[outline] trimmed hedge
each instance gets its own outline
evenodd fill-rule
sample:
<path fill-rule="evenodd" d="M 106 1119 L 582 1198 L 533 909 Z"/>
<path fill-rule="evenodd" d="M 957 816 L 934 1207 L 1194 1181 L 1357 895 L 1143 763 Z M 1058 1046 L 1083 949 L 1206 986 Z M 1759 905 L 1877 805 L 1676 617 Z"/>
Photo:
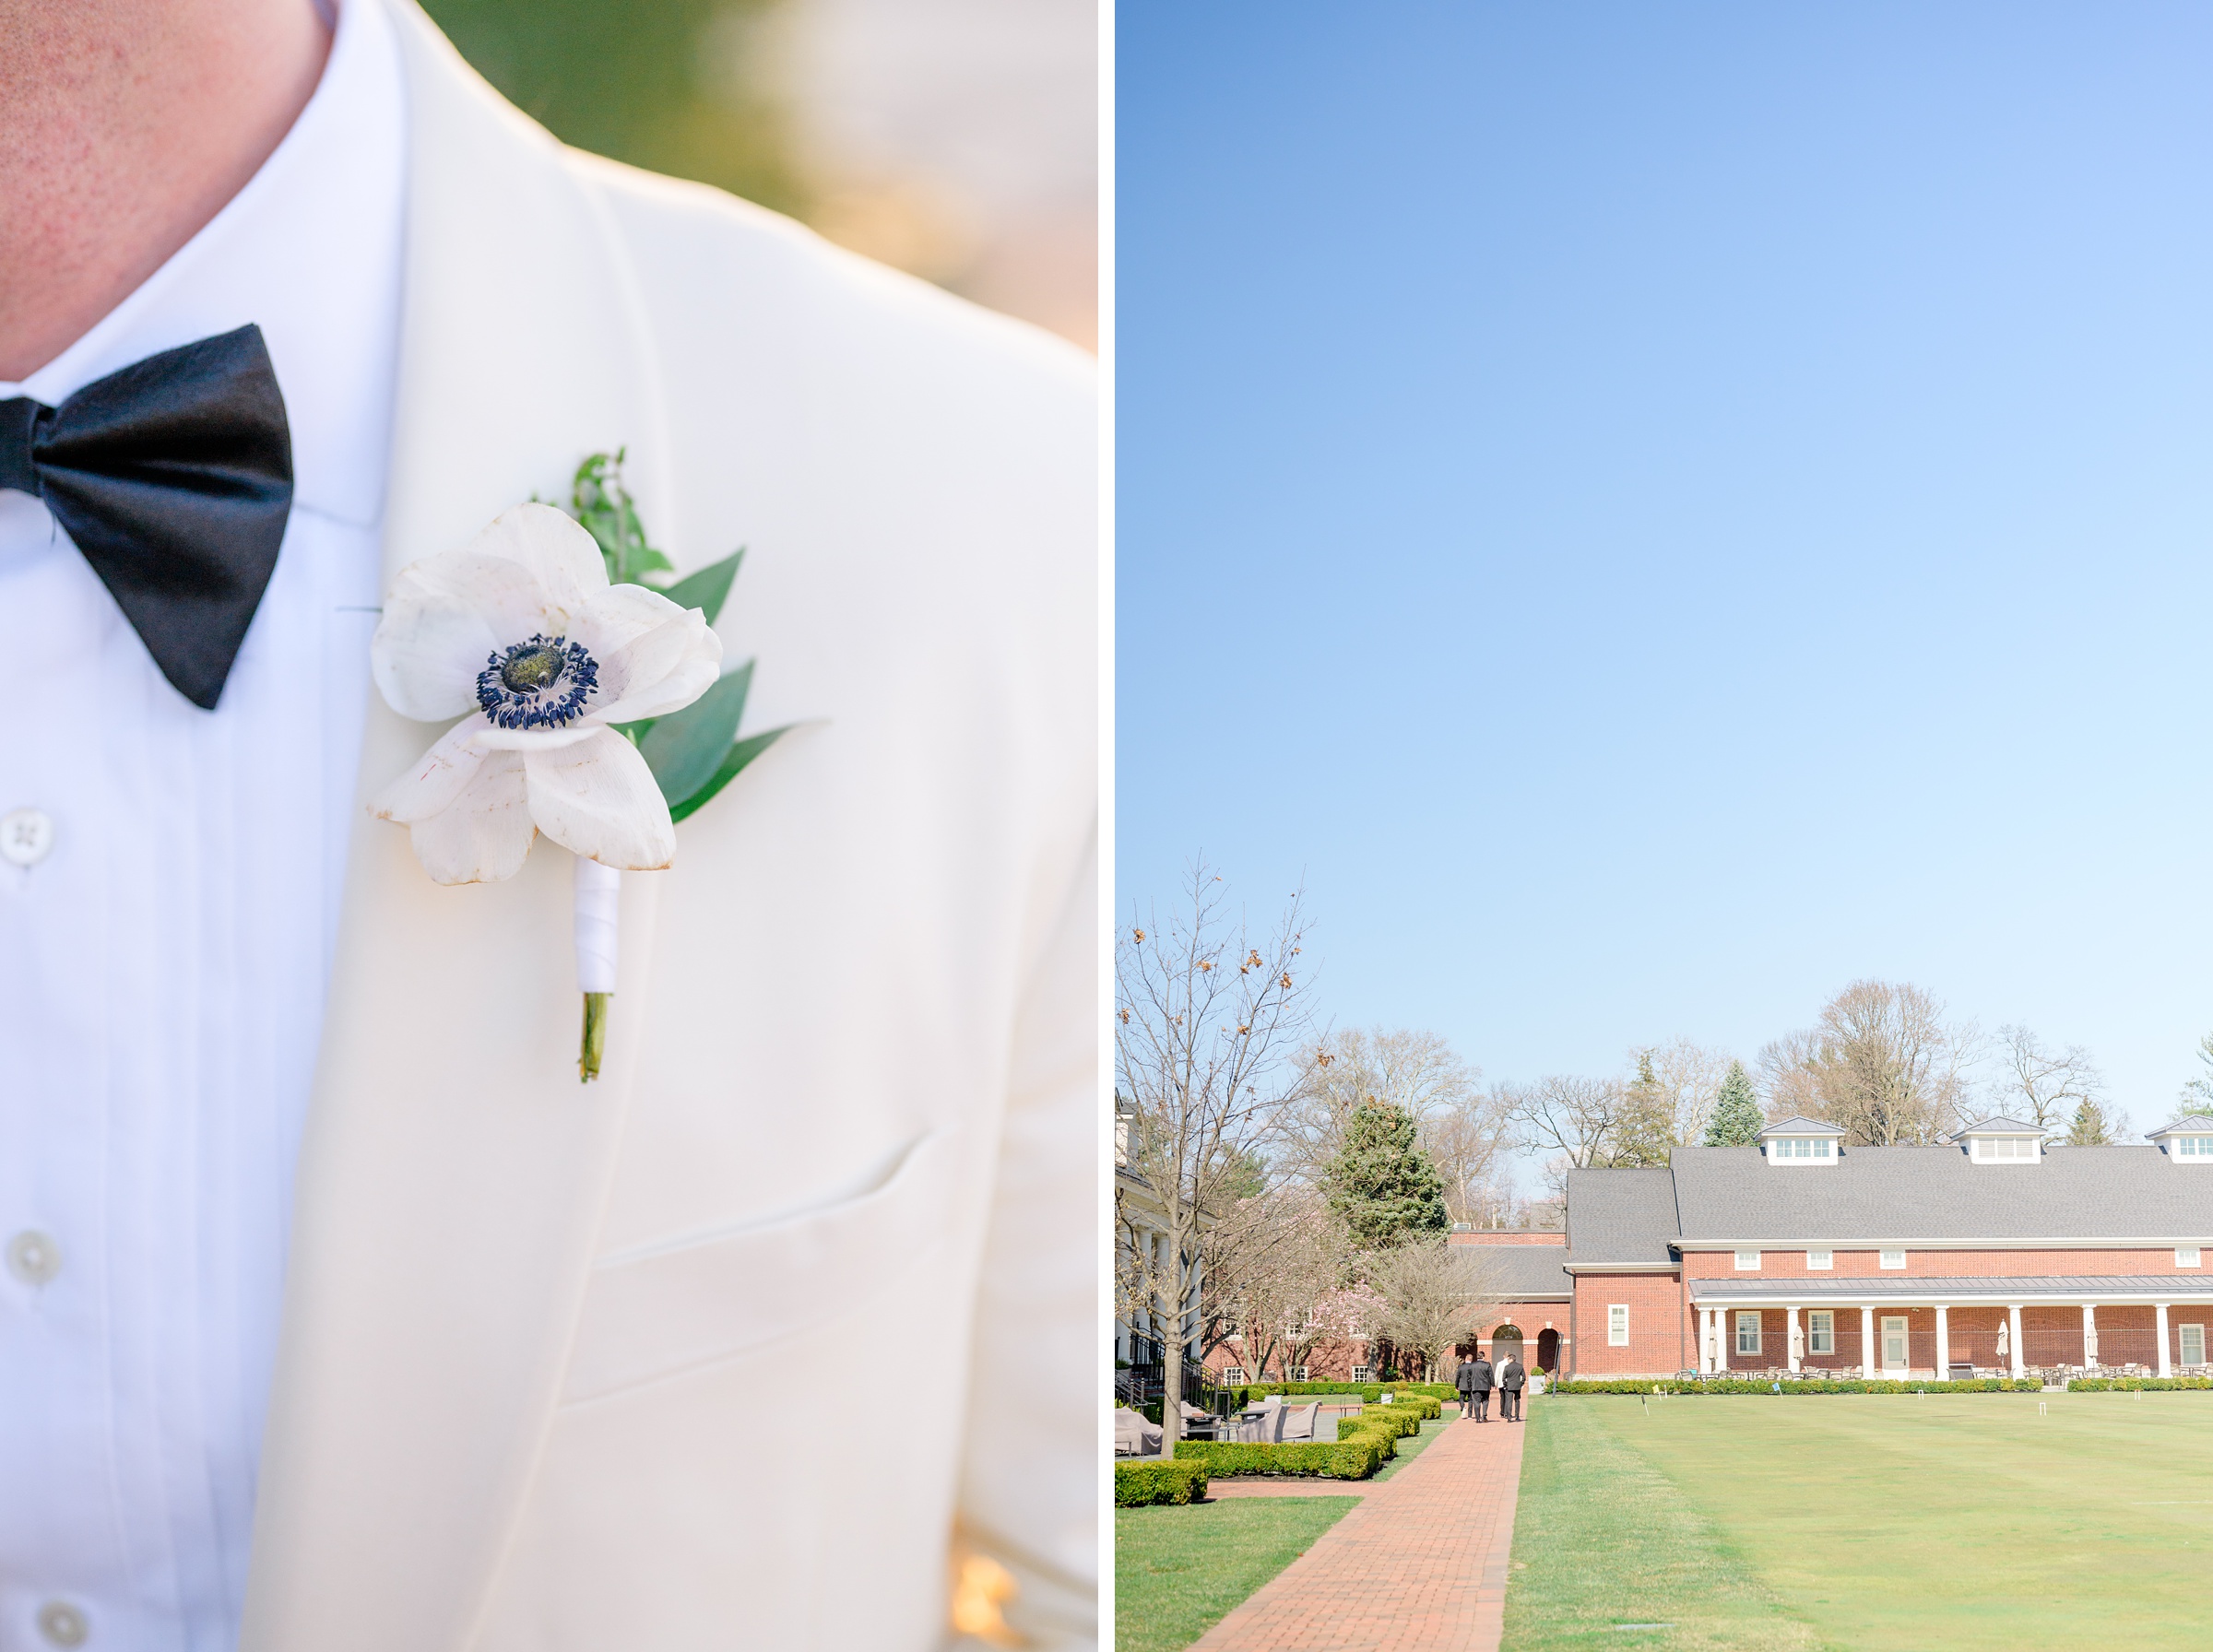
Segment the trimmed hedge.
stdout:
<path fill-rule="evenodd" d="M 1566 1395 L 1680 1395 L 1749 1394 L 1754 1395 L 1959 1393 L 1970 1392 L 2041 1391 L 2041 1378 L 2024 1377 L 2017 1379 L 1991 1378 L 1959 1381 L 1875 1379 L 1806 1379 L 1773 1381 L 1739 1378 L 1718 1378 L 1698 1383 L 1669 1379 L 1639 1381 L 1625 1379 L 1579 1380 L 1552 1386 L 1546 1392 Z"/>
<path fill-rule="evenodd" d="M 1377 1404 L 1386 1391 L 1394 1394 L 1401 1401 L 1409 1397 L 1426 1397 L 1441 1402 L 1457 1402 L 1457 1391 L 1451 1385 L 1399 1383 L 1379 1384 L 1312 1382 L 1305 1383 L 1269 1383 L 1230 1386 L 1226 1391 L 1237 1397 L 1237 1402 L 1243 1406 L 1268 1395 L 1315 1397 L 1320 1396 L 1357 1396 L 1367 1404 Z"/>
<path fill-rule="evenodd" d="M 2213 1389 L 2213 1377 L 2124 1377 L 2120 1378 L 2077 1378 L 2068 1380 L 2067 1388 L 2070 1392 L 2150 1391 L 2199 1390 Z"/>
<path fill-rule="evenodd" d="M 1210 1474 L 1206 1463 L 1182 1460 L 1178 1459 L 1116 1463 L 1116 1506 L 1140 1506 L 1189 1504 L 1204 1497 Z"/>
<path fill-rule="evenodd" d="M 1176 1459 L 1204 1463 L 1212 1475 L 1286 1475 L 1365 1480 L 1396 1454 L 1396 1440 L 1418 1434 L 1425 1418 L 1439 1415 L 1442 1407 L 1430 1396 L 1417 1396 L 1412 1400 L 1366 1406 L 1358 1415 L 1338 1419 L 1336 1442 L 1291 1443 L 1279 1445 L 1183 1440 L 1177 1443 Z"/>
<path fill-rule="evenodd" d="M 1177 1444 L 1176 1459 L 1203 1464 L 1209 1475 L 1281 1475 L 1355 1480 L 1371 1477 L 1386 1457 L 1385 1444 L 1371 1432 L 1354 1439 L 1330 1443 L 1269 1445 L 1183 1440 Z"/>

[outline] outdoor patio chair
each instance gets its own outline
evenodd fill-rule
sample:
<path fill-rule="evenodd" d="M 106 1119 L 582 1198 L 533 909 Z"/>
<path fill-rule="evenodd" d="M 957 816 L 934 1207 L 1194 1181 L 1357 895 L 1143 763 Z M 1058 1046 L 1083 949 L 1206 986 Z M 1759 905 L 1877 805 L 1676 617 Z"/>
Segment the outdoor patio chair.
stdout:
<path fill-rule="evenodd" d="M 1115 1414 L 1115 1448 L 1117 1456 L 1150 1457 L 1159 1455 L 1162 1447 L 1163 1429 L 1151 1422 L 1139 1412 L 1124 1408 L 1117 1408 Z"/>
<path fill-rule="evenodd" d="M 1284 1408 L 1284 1421 L 1277 1437 L 1282 1443 L 1310 1442 L 1316 1437 L 1320 1403 L 1316 1402 L 1306 1406 Z"/>

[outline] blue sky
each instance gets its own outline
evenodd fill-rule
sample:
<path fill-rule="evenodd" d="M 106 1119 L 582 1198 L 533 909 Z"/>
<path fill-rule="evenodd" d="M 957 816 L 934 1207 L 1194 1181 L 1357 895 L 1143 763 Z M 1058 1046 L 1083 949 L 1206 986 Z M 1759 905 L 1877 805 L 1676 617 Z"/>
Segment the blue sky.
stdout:
<path fill-rule="evenodd" d="M 2213 8 L 2175 5 L 1189 5 L 1123 0 L 1118 11 L 1118 887 L 1122 906 L 1166 898 L 1201 849 L 1260 913 L 1304 881 L 1332 1018 L 1437 1029 L 1495 1078 L 1620 1070 L 1628 1045 L 1684 1035 L 1746 1057 L 1862 974 L 1917 982 L 1988 1027 L 2013 1021 L 2092 1050 L 2140 1130 L 2160 1120 L 2213 1020 Z"/>

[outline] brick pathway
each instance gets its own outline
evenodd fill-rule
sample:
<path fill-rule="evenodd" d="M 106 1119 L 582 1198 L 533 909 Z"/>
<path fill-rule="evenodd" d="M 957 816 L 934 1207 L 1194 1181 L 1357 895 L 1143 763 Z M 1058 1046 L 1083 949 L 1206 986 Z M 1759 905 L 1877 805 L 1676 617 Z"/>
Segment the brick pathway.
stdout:
<path fill-rule="evenodd" d="M 1523 1437 L 1521 1426 L 1463 1421 L 1455 1423 L 1389 1481 L 1376 1487 L 1296 1560 L 1196 1643 L 1192 1652 L 1497 1652 Z"/>

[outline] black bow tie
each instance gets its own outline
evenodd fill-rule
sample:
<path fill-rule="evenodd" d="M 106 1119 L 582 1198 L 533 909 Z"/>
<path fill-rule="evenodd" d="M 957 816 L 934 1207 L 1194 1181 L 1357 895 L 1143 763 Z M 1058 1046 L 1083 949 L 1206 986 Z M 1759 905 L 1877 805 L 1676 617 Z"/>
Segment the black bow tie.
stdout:
<path fill-rule="evenodd" d="M 195 705 L 213 711 L 276 563 L 292 498 L 292 467 L 286 408 L 259 329 L 252 325 L 149 357 L 81 388 L 54 409 L 26 396 L 0 401 L 0 487 L 41 497 L 101 578 L 169 681 Z"/>

